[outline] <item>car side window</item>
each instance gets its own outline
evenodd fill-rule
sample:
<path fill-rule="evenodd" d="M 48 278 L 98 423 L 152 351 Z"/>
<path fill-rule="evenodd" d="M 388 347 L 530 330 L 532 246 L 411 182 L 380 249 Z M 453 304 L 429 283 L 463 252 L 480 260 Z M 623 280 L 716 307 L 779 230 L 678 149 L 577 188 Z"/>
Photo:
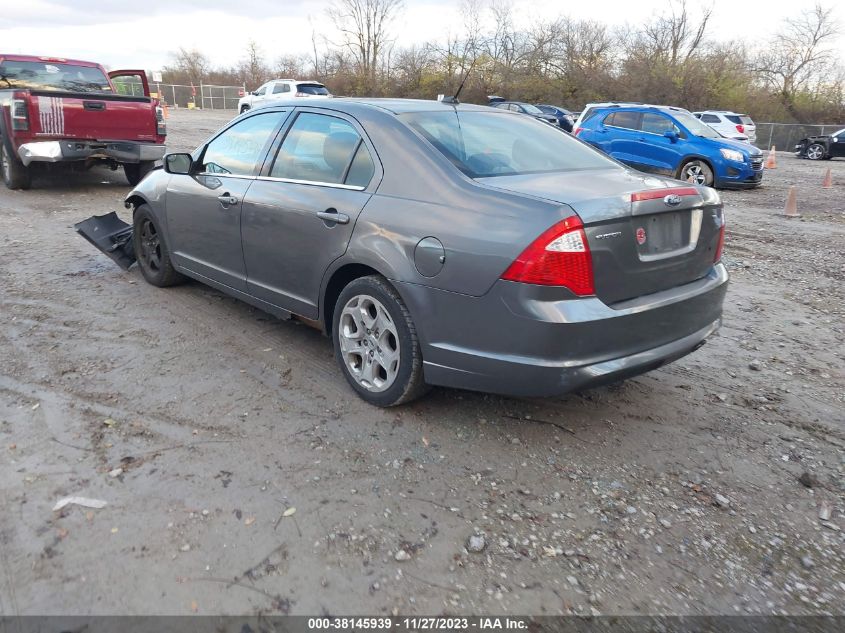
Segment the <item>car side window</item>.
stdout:
<path fill-rule="evenodd" d="M 285 93 L 290 91 L 290 85 L 283 83 L 276 83 L 273 89 L 273 94 Z"/>
<path fill-rule="evenodd" d="M 256 166 L 263 155 L 263 151 L 273 132 L 285 116 L 286 112 L 269 112 L 252 116 L 237 123 L 220 134 L 207 145 L 203 153 L 201 171 L 208 173 L 247 176 L 253 175 Z"/>
<path fill-rule="evenodd" d="M 299 114 L 287 133 L 274 161 L 270 176 L 280 178 L 318 183 L 343 184 L 366 186 L 372 176 L 372 160 L 355 128 L 345 120 L 332 116 L 307 112 Z M 360 144 L 364 154 L 358 154 Z M 368 172 L 370 177 L 362 182 Z M 369 160 L 370 169 L 366 168 Z M 353 177 L 357 182 L 350 182 Z"/>
<path fill-rule="evenodd" d="M 640 129 L 639 128 L 640 113 L 629 111 L 619 111 L 611 113 L 608 117 L 605 118 L 604 124 L 620 128 L 634 130 Z"/>
<path fill-rule="evenodd" d="M 661 135 L 668 131 L 673 131 L 680 136 L 680 130 L 669 118 L 663 115 L 654 113 L 644 113 L 642 118 L 641 129 L 644 132 Z"/>
<path fill-rule="evenodd" d="M 362 141 L 359 145 L 348 171 L 344 184 L 364 188 L 368 185 L 374 174 L 374 164 L 370 152 Z"/>
<path fill-rule="evenodd" d="M 701 120 L 706 123 L 719 123 L 720 121 L 719 117 L 715 115 L 708 114 L 704 114 L 703 116 L 702 114 Z"/>
<path fill-rule="evenodd" d="M 255 96 L 262 96 L 266 93 L 267 87 L 266 85 L 260 88 L 255 92 Z"/>

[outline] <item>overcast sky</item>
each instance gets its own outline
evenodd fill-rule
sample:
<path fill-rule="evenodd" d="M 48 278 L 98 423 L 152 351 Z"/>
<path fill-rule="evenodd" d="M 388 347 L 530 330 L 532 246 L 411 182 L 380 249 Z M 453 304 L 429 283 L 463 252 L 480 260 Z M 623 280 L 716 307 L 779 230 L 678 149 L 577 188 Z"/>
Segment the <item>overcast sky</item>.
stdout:
<path fill-rule="evenodd" d="M 112 68 L 159 69 L 170 61 L 169 53 L 180 46 L 202 50 L 216 66 L 233 66 L 242 57 L 249 38 L 258 41 L 269 61 L 283 54 L 309 54 L 312 28 L 319 34 L 331 35 L 331 27 L 325 15 L 327 0 L 139 0 L 0 0 L 0 52 L 57 56 L 97 61 Z M 813 6 L 815 0 L 712 0 L 714 12 L 710 37 L 721 39 L 741 39 L 750 45 L 764 45 L 783 19 Z M 565 14 L 575 18 L 602 21 L 612 25 L 637 24 L 667 5 L 667 0 L 511 0 L 518 23 Z M 459 0 L 405 0 L 405 8 L 393 27 L 399 45 L 423 42 L 447 35 L 450 27 L 460 32 Z M 845 35 L 836 43 L 840 56 L 845 57 Z M 845 8 L 836 10 L 839 23 L 845 29 Z M 694 13 L 698 4 L 689 2 Z"/>

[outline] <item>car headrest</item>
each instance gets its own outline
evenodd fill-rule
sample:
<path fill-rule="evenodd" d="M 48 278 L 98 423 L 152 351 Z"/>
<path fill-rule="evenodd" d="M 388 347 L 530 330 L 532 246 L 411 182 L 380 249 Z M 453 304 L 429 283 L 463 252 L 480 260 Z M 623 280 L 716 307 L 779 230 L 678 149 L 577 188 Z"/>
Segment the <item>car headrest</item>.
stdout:
<path fill-rule="evenodd" d="M 326 163 L 339 179 L 343 175 L 343 171 L 349 163 L 356 148 L 359 141 L 358 135 L 350 132 L 336 132 L 327 136 L 324 142 L 323 149 L 323 156 Z"/>

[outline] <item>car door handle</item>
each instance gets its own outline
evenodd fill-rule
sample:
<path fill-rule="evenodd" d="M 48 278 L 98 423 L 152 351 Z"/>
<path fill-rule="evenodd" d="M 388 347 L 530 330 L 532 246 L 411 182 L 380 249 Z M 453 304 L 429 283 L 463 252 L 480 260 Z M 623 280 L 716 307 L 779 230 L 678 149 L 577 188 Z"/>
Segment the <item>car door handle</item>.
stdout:
<path fill-rule="evenodd" d="M 226 193 L 219 196 L 218 195 L 218 199 L 223 207 L 226 207 L 236 205 L 239 201 L 237 197 L 229 194 L 230 193 Z"/>
<path fill-rule="evenodd" d="M 320 219 L 327 222 L 332 222 L 338 224 L 348 224 L 350 220 L 349 216 L 343 213 L 339 213 L 334 209 L 328 209 L 325 211 L 316 213 L 316 216 Z"/>

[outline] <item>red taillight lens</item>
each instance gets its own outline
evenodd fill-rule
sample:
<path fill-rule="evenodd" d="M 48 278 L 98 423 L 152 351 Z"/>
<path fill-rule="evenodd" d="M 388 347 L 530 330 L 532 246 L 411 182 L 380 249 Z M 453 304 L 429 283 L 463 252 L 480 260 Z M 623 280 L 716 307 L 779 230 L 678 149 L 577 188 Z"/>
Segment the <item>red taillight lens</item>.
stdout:
<path fill-rule="evenodd" d="M 579 127 L 574 130 L 573 135 L 577 137 L 583 129 L 582 127 Z"/>
<path fill-rule="evenodd" d="M 719 263 L 721 259 L 724 245 L 725 237 L 725 232 L 726 224 L 725 219 L 724 212 L 722 212 L 721 217 L 721 226 L 719 230 L 719 235 L 715 252 L 714 257 L 714 263 Z"/>
<path fill-rule="evenodd" d="M 740 133 L 744 133 L 744 126 L 741 124 L 737 124 L 736 127 L 737 131 Z"/>
<path fill-rule="evenodd" d="M 522 283 L 552 286 L 564 286 L 580 297 L 595 294 L 591 255 L 582 223 L 579 218 L 573 216 L 556 224 L 542 234 L 524 250 L 502 275 L 502 279 Z"/>
<path fill-rule="evenodd" d="M 29 130 L 29 118 L 26 99 L 14 98 L 11 101 L 10 109 L 12 128 L 14 130 L 25 131 Z M 17 92 L 14 96 L 17 97 Z"/>

